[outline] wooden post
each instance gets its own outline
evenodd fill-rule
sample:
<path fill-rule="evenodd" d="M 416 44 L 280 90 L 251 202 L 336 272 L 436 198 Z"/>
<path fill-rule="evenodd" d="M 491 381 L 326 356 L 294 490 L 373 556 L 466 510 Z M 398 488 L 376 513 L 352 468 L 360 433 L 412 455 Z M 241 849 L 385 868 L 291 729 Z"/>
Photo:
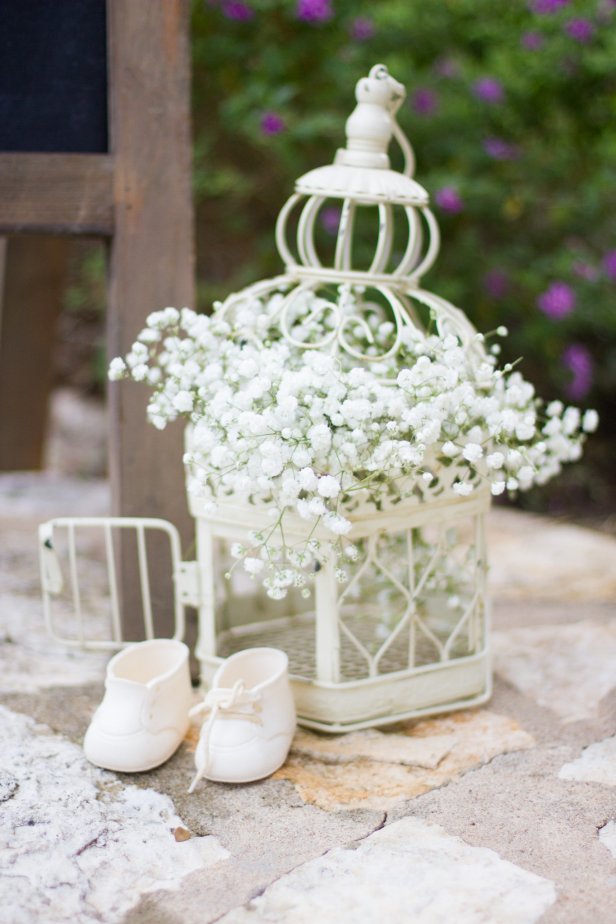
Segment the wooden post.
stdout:
<path fill-rule="evenodd" d="M 109 0 L 108 11 L 111 152 L 114 159 L 114 233 L 111 243 L 108 324 L 109 357 L 126 354 L 149 313 L 168 305 L 195 306 L 194 227 L 191 180 L 189 0 Z M 118 383 L 109 387 L 110 471 L 114 515 L 156 515 L 176 523 L 185 549 L 191 542 L 195 531 L 186 506 L 182 459 L 182 428 L 177 424 L 160 433 L 146 419 L 147 390 L 131 383 Z M 148 549 L 153 583 L 153 595 L 170 607 L 172 599 L 168 567 L 157 567 L 157 549 Z M 134 575 L 129 566 L 124 569 L 124 602 L 125 630 L 130 638 Z M 131 627 L 139 631 L 139 615 Z M 159 633 L 170 626 L 158 624 Z"/>
<path fill-rule="evenodd" d="M 69 241 L 60 238 L 17 236 L 3 241 L 4 261 L 4 284 L 0 283 L 0 471 L 23 470 L 37 470 L 42 467 L 48 411 L 48 398 L 51 386 L 54 334 L 67 276 Z"/>

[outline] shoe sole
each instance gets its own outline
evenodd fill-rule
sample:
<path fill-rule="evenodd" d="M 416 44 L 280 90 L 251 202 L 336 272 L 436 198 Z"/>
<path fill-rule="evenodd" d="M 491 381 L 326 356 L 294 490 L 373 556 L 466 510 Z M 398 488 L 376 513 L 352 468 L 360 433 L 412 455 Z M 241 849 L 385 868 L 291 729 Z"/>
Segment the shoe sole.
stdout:
<path fill-rule="evenodd" d="M 152 764 L 127 767 L 113 766 L 106 762 L 105 763 L 95 762 L 86 756 L 89 762 L 98 768 L 118 773 L 138 773 L 147 772 L 161 766 L 169 760 L 180 748 L 182 741 L 165 755 L 166 756 Z"/>
<path fill-rule="evenodd" d="M 209 776 L 204 774 L 203 778 L 211 782 L 223 783 L 231 785 L 241 785 L 259 781 L 268 778 L 284 765 L 288 755 L 285 755 L 285 758 L 278 764 L 274 768 L 263 774 L 255 777 L 251 776 L 247 778 L 230 780 Z"/>

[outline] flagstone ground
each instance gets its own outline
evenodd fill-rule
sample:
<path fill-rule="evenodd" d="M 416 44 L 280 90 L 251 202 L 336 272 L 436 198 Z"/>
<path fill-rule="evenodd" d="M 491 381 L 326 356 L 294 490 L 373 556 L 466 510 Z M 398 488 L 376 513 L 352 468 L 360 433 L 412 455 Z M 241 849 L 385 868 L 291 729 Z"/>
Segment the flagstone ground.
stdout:
<path fill-rule="evenodd" d="M 11 475 L 0 477 L 0 809 L 3 876 L 0 887 L 3 924 L 98 921 L 107 924 L 202 924 L 212 921 L 299 924 L 399 924 L 532 924 L 613 924 L 616 914 L 616 541 L 608 536 L 506 510 L 496 510 L 491 518 L 495 675 L 494 697 L 484 708 L 331 739 L 300 729 L 287 764 L 271 779 L 244 787 L 204 783 L 188 797 L 196 729 L 168 763 L 153 772 L 128 776 L 97 771 L 85 762 L 78 745 L 101 694 L 105 656 L 68 652 L 47 638 L 42 622 L 35 537 L 37 523 L 51 516 L 105 512 L 109 497 L 104 482 L 71 476 Z"/>

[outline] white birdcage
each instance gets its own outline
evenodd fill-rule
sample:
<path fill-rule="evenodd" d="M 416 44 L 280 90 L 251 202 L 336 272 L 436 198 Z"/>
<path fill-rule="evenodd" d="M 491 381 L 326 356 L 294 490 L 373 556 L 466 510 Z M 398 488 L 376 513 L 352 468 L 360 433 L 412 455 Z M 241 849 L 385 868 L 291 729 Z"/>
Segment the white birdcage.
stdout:
<path fill-rule="evenodd" d="M 395 503 L 385 503 L 380 510 L 362 501 L 344 513 L 353 524 L 347 538 L 358 544 L 360 555 L 341 585 L 330 559 L 316 572 L 313 610 L 276 615 L 275 604 L 265 614 L 249 603 L 247 589 L 240 586 L 231 602 L 221 600 L 226 543 L 250 541 L 250 535 L 269 526 L 266 509 L 220 497 L 214 513 L 199 497 L 189 493 L 189 505 L 197 524 L 197 552 L 201 582 L 200 633 L 197 654 L 207 681 L 223 657 L 245 647 L 275 645 L 288 651 L 300 723 L 330 732 L 358 728 L 483 702 L 490 694 L 487 624 L 485 515 L 490 503 L 489 486 L 463 498 L 451 490 L 458 471 L 453 464 L 430 483 L 418 482 Z M 406 92 L 380 64 L 356 85 L 357 106 L 346 123 L 347 147 L 338 151 L 333 164 L 310 171 L 297 181 L 295 191 L 278 215 L 276 244 L 286 267 L 284 275 L 257 283 L 227 299 L 218 314 L 231 320 L 256 298 L 265 301 L 280 292 L 276 321 L 283 336 L 297 349 L 343 352 L 358 364 L 379 362 L 397 353 L 404 328 L 411 327 L 421 337 L 430 321 L 439 332 L 445 326 L 479 362 L 486 358 L 476 332 L 463 313 L 441 298 L 420 288 L 420 278 L 435 261 L 439 245 L 438 226 L 428 206 L 428 193 L 412 179 L 413 150 L 394 118 Z M 319 213 L 333 202 L 340 208 L 332 263 L 327 266 L 318 252 Z M 356 266 L 356 229 L 364 230 L 373 221 L 373 248 L 365 269 Z M 323 319 L 322 336 L 307 338 L 305 316 L 298 308 L 306 298 Z M 285 518 L 286 536 L 301 543 L 313 527 L 299 516 Z M 377 345 L 368 318 L 381 317 L 390 326 L 388 343 Z M 392 171 L 387 150 L 393 134 L 405 158 L 402 172 Z M 294 235 L 289 228 L 297 213 Z"/>
<path fill-rule="evenodd" d="M 461 469 L 430 458 L 431 479 L 409 478 L 378 507 L 360 491 L 345 512 L 358 555 L 341 581 L 332 557 L 316 561 L 312 601 L 291 593 L 284 602 L 272 602 L 238 571 L 225 581 L 231 543 L 250 543 L 254 533 L 271 525 L 268 505 L 243 501 L 232 495 L 218 497 L 216 508 L 189 490 L 189 508 L 196 521 L 197 559 L 182 563 L 176 529 L 160 519 L 62 518 L 41 527 L 41 569 L 47 621 L 53 636 L 80 647 L 119 648 L 125 643 L 115 563 L 119 543 L 134 542 L 146 638 L 156 635 L 150 588 L 146 535 L 166 536 L 174 581 L 175 637 L 183 635 L 185 605 L 199 608 L 198 657 L 207 684 L 222 659 L 240 649 L 265 645 L 287 650 L 299 722 L 324 731 L 340 732 L 478 704 L 490 697 L 485 519 L 490 503 L 490 487 L 478 485 L 467 497 L 452 490 Z M 274 320 L 282 337 L 297 350 L 321 350 L 378 370 L 378 363 L 396 357 L 405 334 L 425 339 L 429 326 L 441 336 L 453 334 L 473 364 L 485 363 L 483 343 L 463 313 L 443 299 L 419 287 L 422 275 L 432 266 L 439 249 L 438 229 L 424 189 L 411 178 L 414 162 L 412 148 L 394 118 L 406 92 L 380 64 L 356 85 L 357 106 L 346 124 L 347 146 L 337 152 L 334 163 L 301 176 L 277 221 L 276 242 L 285 266 L 284 275 L 260 282 L 228 298 L 216 314 L 231 321 L 257 300 L 276 305 Z M 76 530 L 99 533 L 110 600 L 110 638 L 96 625 L 92 633 L 86 624 L 88 608 L 80 588 Z M 290 513 L 284 519 L 288 540 L 328 539 L 325 529 Z M 64 536 L 71 603 L 55 618 L 52 603 L 63 584 L 57 560 Z M 325 263 L 326 238 L 318 215 L 326 208 L 337 218 L 330 263 Z M 392 135 L 399 144 L 404 162 L 401 173 L 391 169 L 387 151 Z M 192 449 L 193 430 L 187 430 L 187 449 Z"/>

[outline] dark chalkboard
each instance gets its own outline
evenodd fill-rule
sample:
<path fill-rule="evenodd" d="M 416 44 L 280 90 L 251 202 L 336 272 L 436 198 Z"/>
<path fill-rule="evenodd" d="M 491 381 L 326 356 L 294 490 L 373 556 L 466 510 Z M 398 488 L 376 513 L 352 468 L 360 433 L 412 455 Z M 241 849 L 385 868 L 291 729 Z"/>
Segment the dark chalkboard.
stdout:
<path fill-rule="evenodd" d="M 105 153 L 108 149 L 107 106 L 106 0 L 0 0 L 0 152 L 23 152 Z"/>

